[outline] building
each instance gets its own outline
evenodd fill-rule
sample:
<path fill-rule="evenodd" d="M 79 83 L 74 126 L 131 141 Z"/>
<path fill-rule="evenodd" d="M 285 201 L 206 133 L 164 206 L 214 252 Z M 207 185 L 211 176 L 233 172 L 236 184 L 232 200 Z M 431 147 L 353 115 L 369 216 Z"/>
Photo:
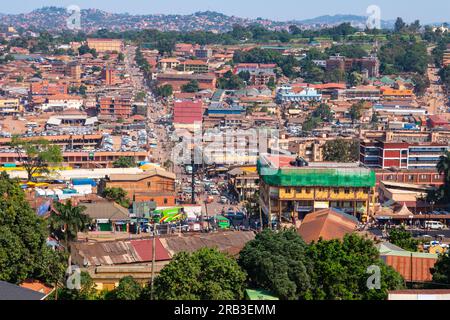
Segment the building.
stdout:
<path fill-rule="evenodd" d="M 128 209 L 121 206 L 114 202 L 101 200 L 99 201 L 79 202 L 78 205 L 86 207 L 85 212 L 96 226 L 96 231 L 103 231 L 126 232 L 129 230 L 129 226 L 130 220 Z"/>
<path fill-rule="evenodd" d="M 307 102 L 314 101 L 318 102 L 322 100 L 322 94 L 318 93 L 316 89 L 308 87 L 305 87 L 302 91 L 297 93 L 293 91 L 292 86 L 288 85 L 284 85 L 284 86 L 277 88 L 276 99 L 277 103 L 296 102 Z"/>
<path fill-rule="evenodd" d="M 359 100 L 370 101 L 377 101 L 381 99 L 381 92 L 379 88 L 372 86 L 359 86 L 349 89 L 341 90 L 339 96 L 341 96 L 346 100 L 356 100 L 361 101 Z"/>
<path fill-rule="evenodd" d="M 27 288 L 3 281 L 0 281 L 0 300 L 24 300 L 22 301 L 31 300 L 44 300 L 47 296 L 46 294 Z"/>
<path fill-rule="evenodd" d="M 343 72 L 349 72 L 356 69 L 360 70 L 362 73 L 366 72 L 368 77 L 379 77 L 379 72 L 380 64 L 378 58 L 371 56 L 372 57 L 356 58 L 347 58 L 343 56 L 337 55 L 339 56 L 331 56 L 327 59 L 326 64 L 326 68 L 328 72 L 339 70 Z"/>
<path fill-rule="evenodd" d="M 375 169 L 376 177 L 376 182 L 377 188 L 381 181 L 400 183 L 404 183 L 418 185 L 422 185 L 433 186 L 438 187 L 444 183 L 444 175 L 437 172 L 436 168 L 422 169 L 409 169 L 390 168 L 386 169 Z"/>
<path fill-rule="evenodd" d="M 19 113 L 22 111 L 22 107 L 19 99 L 15 98 L 0 98 L 0 115 L 4 115 L 5 116 L 10 115 L 14 115 Z"/>
<path fill-rule="evenodd" d="M 208 106 L 208 116 L 214 116 L 235 115 L 241 115 L 245 113 L 245 109 L 241 106 L 237 105 L 233 105 L 229 106 L 219 102 L 220 103 L 210 103 L 212 104 Z"/>
<path fill-rule="evenodd" d="M 372 168 L 379 168 L 384 169 L 392 167 L 403 169 L 426 169 L 435 168 L 441 155 L 443 155 L 446 150 L 450 150 L 449 144 L 433 143 L 412 144 L 404 142 L 398 142 L 371 141 L 365 140 L 360 142 L 360 161 L 364 166 Z"/>
<path fill-rule="evenodd" d="M 133 112 L 132 108 L 131 97 L 122 95 L 117 95 L 113 96 L 105 96 L 100 98 L 99 103 L 100 106 L 99 111 L 100 115 L 105 115 L 114 116 L 118 118 L 128 118 L 132 116 Z"/>
<path fill-rule="evenodd" d="M 194 50 L 194 54 L 196 58 L 201 59 L 209 59 L 212 55 L 212 51 L 211 49 L 206 47 L 207 46 L 203 46 L 203 47 L 198 48 Z"/>
<path fill-rule="evenodd" d="M 240 201 L 248 199 L 252 197 L 259 189 L 259 176 L 257 172 L 256 166 L 241 166 L 239 167 L 235 167 L 231 169 L 227 172 L 228 178 L 228 183 L 232 190 L 238 197 Z"/>
<path fill-rule="evenodd" d="M 196 73 L 206 73 L 209 71 L 209 67 L 207 62 L 200 60 L 187 60 L 182 63 L 181 62 L 181 67 L 182 71 L 190 71 Z"/>
<path fill-rule="evenodd" d="M 424 253 L 420 252 L 411 252 L 403 249 L 388 242 L 384 242 L 377 245 L 380 253 L 380 258 L 388 265 L 392 267 L 401 274 L 404 279 L 409 282 L 424 282 L 432 280 L 432 275 L 430 269 L 434 267 L 438 257 L 437 254 Z"/>
<path fill-rule="evenodd" d="M 174 113 L 173 123 L 176 125 L 192 125 L 197 122 L 197 123 L 201 123 L 203 118 L 203 104 L 201 100 L 187 101 L 189 100 L 178 100 L 174 102 Z"/>
<path fill-rule="evenodd" d="M 99 185 L 99 190 L 100 194 L 105 188 L 119 187 L 126 191 L 129 200 L 138 202 L 153 201 L 160 207 L 174 206 L 176 197 L 175 186 L 175 174 L 169 172 L 161 168 L 155 168 L 140 174 L 112 174 L 102 179 Z"/>
<path fill-rule="evenodd" d="M 90 49 L 94 49 L 98 52 L 100 53 L 107 52 L 122 52 L 123 50 L 123 41 L 118 39 L 100 39 L 88 38 L 87 40 L 87 44 Z"/>
<path fill-rule="evenodd" d="M 216 81 L 217 81 L 215 76 L 211 74 L 200 74 L 178 73 L 161 73 L 157 75 L 157 85 L 160 86 L 166 84 L 171 85 L 174 91 L 181 91 L 181 87 L 191 81 L 196 80 L 198 83 L 201 90 L 209 89 L 214 91 L 216 88 Z"/>
<path fill-rule="evenodd" d="M 65 75 L 70 78 L 74 80 L 80 80 L 81 78 L 82 68 L 81 70 L 81 65 L 76 62 L 70 62 L 65 68 Z"/>
<path fill-rule="evenodd" d="M 114 85 L 117 83 L 117 79 L 115 70 L 110 67 L 111 66 L 106 66 L 102 71 L 101 77 L 104 81 L 106 85 Z"/>
<path fill-rule="evenodd" d="M 412 301 L 416 300 L 420 301 L 429 300 L 435 301 L 440 300 L 450 300 L 450 289 L 406 289 L 404 290 L 394 290 L 388 292 L 388 300 L 399 300 Z"/>
<path fill-rule="evenodd" d="M 68 88 L 67 84 L 60 82 L 54 83 L 50 83 L 46 80 L 38 82 L 30 82 L 30 100 L 33 101 L 37 98 L 46 98 L 52 95 L 64 95 L 68 94 Z"/>
<path fill-rule="evenodd" d="M 72 244 L 72 261 L 76 264 L 83 267 L 82 271 L 88 272 L 96 285 L 96 290 L 112 290 L 117 287 L 120 280 L 126 276 L 131 276 L 142 284 L 148 284 L 152 275 L 151 266 L 153 253 L 152 238 L 141 238 L 143 239 L 87 242 L 77 242 Z M 199 233 L 184 235 L 164 235 L 155 239 L 155 275 L 159 274 L 163 267 L 168 264 L 174 255 L 180 252 L 193 252 L 205 247 L 216 248 L 220 251 L 234 256 L 238 255 L 247 242 L 253 240 L 256 235 L 252 232 L 238 232 Z"/>
<path fill-rule="evenodd" d="M 159 60 L 157 64 L 158 68 L 162 71 L 164 71 L 168 69 L 175 69 L 180 65 L 180 61 L 178 59 L 174 58 L 164 58 L 160 60 Z"/>
<path fill-rule="evenodd" d="M 304 241 L 308 243 L 315 241 L 316 242 L 320 240 L 333 240 L 337 239 L 342 240 L 346 234 L 353 233 L 357 228 L 359 221 L 353 216 L 337 210 L 335 209 L 322 209 L 306 215 L 297 231 Z"/>
<path fill-rule="evenodd" d="M 257 163 L 260 180 L 260 200 L 262 209 L 266 216 L 284 218 L 290 221 L 292 216 L 302 219 L 304 215 L 319 209 L 336 208 L 362 219 L 366 218 L 371 204 L 374 200 L 375 174 L 372 170 L 360 167 L 356 164 L 325 163 L 305 163 L 302 159 L 289 156 L 261 155 Z"/>

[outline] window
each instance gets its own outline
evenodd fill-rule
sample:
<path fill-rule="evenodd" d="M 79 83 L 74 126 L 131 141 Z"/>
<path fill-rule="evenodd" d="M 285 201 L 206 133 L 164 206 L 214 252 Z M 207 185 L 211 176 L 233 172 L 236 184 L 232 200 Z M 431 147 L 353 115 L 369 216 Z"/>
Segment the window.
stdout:
<path fill-rule="evenodd" d="M 306 188 L 306 193 L 309 194 L 311 193 L 311 189 L 310 188 Z"/>
<path fill-rule="evenodd" d="M 167 198 L 164 198 L 164 204 L 167 204 L 168 202 Z"/>
<path fill-rule="evenodd" d="M 291 193 L 291 189 L 290 188 L 286 188 L 285 191 L 285 193 L 289 193 L 290 194 Z"/>
<path fill-rule="evenodd" d="M 149 187 L 151 187 L 151 182 L 147 182 L 147 187 L 151 188 Z"/>
<path fill-rule="evenodd" d="M 350 190 L 347 188 L 345 188 L 344 191 L 345 194 L 350 194 Z"/>

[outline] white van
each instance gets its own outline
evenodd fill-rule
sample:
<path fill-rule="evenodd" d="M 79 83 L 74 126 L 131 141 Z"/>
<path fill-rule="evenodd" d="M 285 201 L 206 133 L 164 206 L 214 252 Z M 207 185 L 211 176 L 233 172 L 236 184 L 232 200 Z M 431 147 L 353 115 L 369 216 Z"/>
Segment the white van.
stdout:
<path fill-rule="evenodd" d="M 437 230 L 442 230 L 446 228 L 446 227 L 443 223 L 436 221 L 426 221 L 425 223 L 425 227 L 426 229 Z"/>

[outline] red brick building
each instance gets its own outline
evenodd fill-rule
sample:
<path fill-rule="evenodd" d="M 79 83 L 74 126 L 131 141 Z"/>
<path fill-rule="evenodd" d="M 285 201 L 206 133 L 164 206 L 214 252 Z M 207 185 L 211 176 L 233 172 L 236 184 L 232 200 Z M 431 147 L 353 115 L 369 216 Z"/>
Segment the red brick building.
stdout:
<path fill-rule="evenodd" d="M 101 97 L 99 102 L 100 106 L 99 111 L 100 115 L 104 115 L 115 116 L 118 118 L 129 118 L 132 114 L 132 110 L 131 97 L 123 96 L 104 96 L 106 97 Z"/>

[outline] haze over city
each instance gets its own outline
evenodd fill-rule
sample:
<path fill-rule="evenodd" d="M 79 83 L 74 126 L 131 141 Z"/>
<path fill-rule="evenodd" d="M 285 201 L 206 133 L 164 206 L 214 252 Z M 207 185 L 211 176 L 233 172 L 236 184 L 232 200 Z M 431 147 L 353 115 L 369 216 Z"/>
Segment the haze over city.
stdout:
<path fill-rule="evenodd" d="M 212 0 L 177 0 L 155 1 L 131 0 L 127 1 L 117 0 L 99 0 L 95 1 L 83 0 L 63 0 L 59 1 L 49 0 L 37 0 L 33 1 L 23 0 L 3 2 L 0 13 L 25 13 L 44 6 L 51 6 L 66 7 L 70 5 L 79 5 L 82 9 L 95 8 L 110 12 L 121 13 L 127 12 L 131 14 L 190 14 L 194 12 L 208 10 L 241 17 L 255 18 L 259 17 L 282 21 L 298 19 L 308 19 L 323 15 L 349 14 L 366 15 L 366 8 L 371 5 L 377 5 L 381 8 L 382 20 L 392 20 L 399 16 L 410 22 L 418 19 L 425 23 L 445 22 L 449 20 L 448 15 L 450 11 L 450 2 L 445 0 L 428 1 L 425 6 L 422 0 L 400 0 L 396 1 L 386 0 L 352 0 L 338 1 L 332 0 L 316 1 L 294 0 L 271 1 L 249 0 L 245 1 L 237 0 L 222 1 Z"/>

